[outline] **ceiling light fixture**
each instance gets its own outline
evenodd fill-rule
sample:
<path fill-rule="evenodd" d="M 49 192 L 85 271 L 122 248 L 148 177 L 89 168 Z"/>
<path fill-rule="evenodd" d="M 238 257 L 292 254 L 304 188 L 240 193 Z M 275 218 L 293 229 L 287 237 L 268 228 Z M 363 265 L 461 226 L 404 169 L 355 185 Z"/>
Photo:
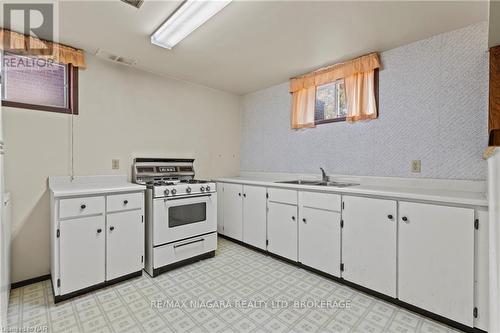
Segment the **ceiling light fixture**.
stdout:
<path fill-rule="evenodd" d="M 203 24 L 220 11 L 232 1 L 230 0 L 217 0 L 213 1 L 193 0 L 187 0 L 182 3 L 172 15 L 155 31 L 151 37 L 151 42 L 154 44 L 164 48 L 171 49 L 178 43 Z"/>

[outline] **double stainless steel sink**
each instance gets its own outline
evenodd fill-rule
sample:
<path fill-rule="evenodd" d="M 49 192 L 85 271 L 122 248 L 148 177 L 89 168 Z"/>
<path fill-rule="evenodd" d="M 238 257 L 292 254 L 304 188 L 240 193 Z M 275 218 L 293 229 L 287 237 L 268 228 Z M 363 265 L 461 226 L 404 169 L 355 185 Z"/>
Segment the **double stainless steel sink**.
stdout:
<path fill-rule="evenodd" d="M 341 187 L 339 188 L 354 186 L 360 185 L 361 184 L 353 183 L 342 182 L 330 181 L 325 181 L 305 180 L 294 180 L 290 181 L 279 181 L 275 183 L 292 184 L 298 185 L 313 186 L 322 186 Z"/>

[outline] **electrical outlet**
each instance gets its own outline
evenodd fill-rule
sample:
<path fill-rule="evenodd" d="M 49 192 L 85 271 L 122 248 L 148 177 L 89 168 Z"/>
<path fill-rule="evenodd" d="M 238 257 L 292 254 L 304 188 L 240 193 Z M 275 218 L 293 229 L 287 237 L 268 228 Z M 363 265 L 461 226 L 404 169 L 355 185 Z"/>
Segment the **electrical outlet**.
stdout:
<path fill-rule="evenodd" d="M 112 169 L 116 170 L 120 168 L 120 160 L 118 159 L 112 159 Z"/>
<path fill-rule="evenodd" d="M 421 171 L 421 160 L 413 160 L 411 164 L 411 172 L 416 173 L 420 173 Z"/>

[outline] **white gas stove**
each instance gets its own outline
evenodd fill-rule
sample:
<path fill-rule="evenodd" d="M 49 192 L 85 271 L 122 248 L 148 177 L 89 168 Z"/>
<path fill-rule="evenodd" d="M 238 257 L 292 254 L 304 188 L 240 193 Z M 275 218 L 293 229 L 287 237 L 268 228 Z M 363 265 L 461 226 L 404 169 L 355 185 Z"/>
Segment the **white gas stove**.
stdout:
<path fill-rule="evenodd" d="M 214 256 L 217 243 L 216 227 L 217 223 L 217 196 L 215 183 L 203 180 L 196 180 L 193 165 L 194 159 L 137 158 L 135 158 L 133 168 L 133 182 L 147 186 L 146 195 L 146 252 L 145 269 L 151 276 L 155 276 L 163 272 L 187 263 Z"/>

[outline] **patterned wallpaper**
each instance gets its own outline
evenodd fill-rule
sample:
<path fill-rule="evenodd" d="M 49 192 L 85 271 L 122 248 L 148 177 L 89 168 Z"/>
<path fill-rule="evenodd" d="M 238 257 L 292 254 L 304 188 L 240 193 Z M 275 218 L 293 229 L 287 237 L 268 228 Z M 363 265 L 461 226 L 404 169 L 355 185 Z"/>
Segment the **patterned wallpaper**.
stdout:
<path fill-rule="evenodd" d="M 379 79 L 379 119 L 367 122 L 322 124 L 312 129 L 296 131 L 290 129 L 290 96 L 288 92 L 288 82 L 242 96 L 242 126 L 241 171 L 318 173 L 321 165 L 331 174 L 482 180 L 486 178 L 486 164 L 482 159 L 482 154 L 487 144 L 487 124 L 488 84 L 487 23 L 483 22 L 384 52 L 380 55 L 383 65 Z M 421 174 L 410 173 L 411 159 L 423 162 Z"/>

